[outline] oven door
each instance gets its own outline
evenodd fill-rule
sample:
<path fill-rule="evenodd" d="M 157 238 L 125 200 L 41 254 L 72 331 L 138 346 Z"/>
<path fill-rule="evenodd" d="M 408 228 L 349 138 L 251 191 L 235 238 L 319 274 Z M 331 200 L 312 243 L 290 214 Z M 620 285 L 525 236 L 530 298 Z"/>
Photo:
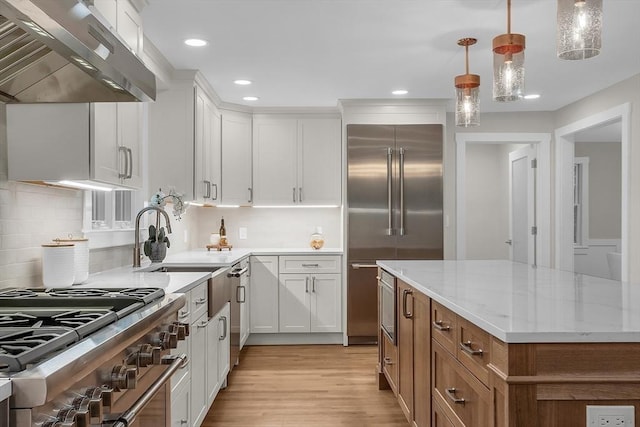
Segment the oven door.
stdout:
<path fill-rule="evenodd" d="M 380 323 L 381 329 L 394 345 L 397 345 L 396 336 L 396 328 L 397 324 L 396 315 L 396 286 L 394 278 L 382 270 L 379 281 L 380 301 Z"/>

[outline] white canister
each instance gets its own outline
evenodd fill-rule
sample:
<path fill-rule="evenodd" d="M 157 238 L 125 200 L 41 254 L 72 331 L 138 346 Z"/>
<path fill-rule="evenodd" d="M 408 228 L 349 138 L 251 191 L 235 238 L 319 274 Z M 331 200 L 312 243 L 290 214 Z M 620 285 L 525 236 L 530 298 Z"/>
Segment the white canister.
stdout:
<path fill-rule="evenodd" d="M 87 280 L 89 275 L 89 250 L 88 239 L 84 238 L 74 238 L 70 237 L 67 239 L 54 239 L 55 242 L 67 244 L 74 244 L 75 249 L 74 252 L 74 284 L 80 284 Z"/>
<path fill-rule="evenodd" d="M 218 245 L 220 242 L 220 238 L 221 238 L 219 233 L 211 233 L 210 238 L 210 244 L 213 245 Z"/>
<path fill-rule="evenodd" d="M 75 246 L 71 243 L 54 243 L 42 245 L 42 278 L 44 286 L 48 288 L 54 288 L 67 287 L 73 285 L 75 273 L 74 262 L 74 256 Z"/>

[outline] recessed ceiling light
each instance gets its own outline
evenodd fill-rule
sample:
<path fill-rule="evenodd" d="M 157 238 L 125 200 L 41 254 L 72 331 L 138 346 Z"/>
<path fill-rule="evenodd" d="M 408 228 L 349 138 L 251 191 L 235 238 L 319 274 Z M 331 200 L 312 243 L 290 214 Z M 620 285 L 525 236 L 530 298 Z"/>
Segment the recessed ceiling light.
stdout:
<path fill-rule="evenodd" d="M 194 47 L 201 47 L 205 46 L 209 43 L 208 42 L 202 39 L 193 38 L 189 39 L 186 39 L 184 42 L 186 45 Z"/>
<path fill-rule="evenodd" d="M 526 95 L 522 98 L 529 100 L 536 99 L 540 98 L 540 94 L 529 94 L 527 95 Z"/>
<path fill-rule="evenodd" d="M 402 90 L 395 90 L 391 93 L 394 95 L 405 95 L 409 92 L 406 90 L 400 89 Z"/>
<path fill-rule="evenodd" d="M 234 81 L 234 83 L 238 85 L 248 85 L 252 84 L 252 81 L 243 79 L 239 79 Z"/>
<path fill-rule="evenodd" d="M 253 96 L 246 96 L 242 98 L 244 99 L 242 100 L 249 101 L 256 101 L 260 98 Z"/>

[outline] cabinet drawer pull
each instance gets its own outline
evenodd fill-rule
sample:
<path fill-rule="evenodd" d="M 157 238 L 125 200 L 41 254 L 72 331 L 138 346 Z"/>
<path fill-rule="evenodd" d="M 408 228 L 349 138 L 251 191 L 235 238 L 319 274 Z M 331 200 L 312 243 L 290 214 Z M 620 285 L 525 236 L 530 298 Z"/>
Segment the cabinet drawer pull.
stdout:
<path fill-rule="evenodd" d="M 181 320 L 182 319 L 189 317 L 190 313 L 190 311 L 183 312 L 181 311 L 178 316 Z"/>
<path fill-rule="evenodd" d="M 197 326 L 197 328 L 203 328 L 207 327 L 208 323 L 208 321 L 204 321 L 204 320 L 200 322 Z"/>
<path fill-rule="evenodd" d="M 228 324 L 227 321 L 227 317 L 225 316 L 221 316 L 218 321 L 223 323 L 223 333 L 219 338 L 220 341 L 225 340 L 227 337 L 228 332 L 227 331 Z"/>
<path fill-rule="evenodd" d="M 463 398 L 457 398 L 455 394 L 457 390 L 455 389 L 457 388 L 447 388 L 445 389 L 446 395 L 454 404 L 460 404 L 464 405 L 465 403 L 465 399 Z"/>
<path fill-rule="evenodd" d="M 309 277 L 307 277 L 309 276 L 305 277 L 305 292 L 308 293 L 309 291 Z"/>
<path fill-rule="evenodd" d="M 203 304 L 207 302 L 206 298 L 201 298 L 195 301 L 196 306 L 197 305 L 199 305 Z"/>
<path fill-rule="evenodd" d="M 316 291 L 316 277 L 314 276 L 313 275 L 311 279 L 312 287 L 312 292 L 315 293 Z"/>
<path fill-rule="evenodd" d="M 442 320 L 439 320 L 432 322 L 433 327 L 438 330 L 441 331 L 445 332 L 449 332 L 451 329 L 449 325 L 445 325 L 443 321 Z"/>
<path fill-rule="evenodd" d="M 407 301 L 408 295 L 412 294 L 414 292 L 411 290 L 407 289 L 403 289 L 402 309 L 402 313 L 405 318 L 412 318 L 413 315 L 412 312 L 407 311 L 407 307 L 408 305 Z"/>
<path fill-rule="evenodd" d="M 471 341 L 467 341 L 465 342 L 461 342 L 460 344 L 460 348 L 467 353 L 473 356 L 477 355 L 482 356 L 483 354 L 483 350 L 481 349 L 474 350 L 472 346 L 472 342 Z"/>
<path fill-rule="evenodd" d="M 383 360 L 384 365 L 393 365 L 394 363 L 390 357 L 385 357 Z"/>
<path fill-rule="evenodd" d="M 313 264 L 306 264 L 304 263 L 300 265 L 304 268 L 318 268 L 321 266 L 317 263 Z"/>

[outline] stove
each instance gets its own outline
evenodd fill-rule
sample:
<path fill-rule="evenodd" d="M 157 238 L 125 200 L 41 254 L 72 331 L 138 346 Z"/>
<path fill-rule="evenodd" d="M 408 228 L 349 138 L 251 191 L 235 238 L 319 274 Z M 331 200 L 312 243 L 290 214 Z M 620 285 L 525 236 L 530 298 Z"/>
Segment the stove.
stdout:
<path fill-rule="evenodd" d="M 173 371 L 186 362 L 186 356 L 170 356 L 170 349 L 177 347 L 177 341 L 188 335 L 188 325 L 177 322 L 177 312 L 186 302 L 183 294 L 167 294 L 158 288 L 120 288 L 116 289 L 86 288 L 72 288 L 52 289 L 28 288 L 0 290 L 0 378 L 11 378 L 13 393 L 10 403 L 10 425 L 20 427 L 89 427 L 95 425 L 137 425 L 134 420 L 151 419 L 154 426 L 166 425 L 169 415 L 142 411 L 158 394 Z"/>

